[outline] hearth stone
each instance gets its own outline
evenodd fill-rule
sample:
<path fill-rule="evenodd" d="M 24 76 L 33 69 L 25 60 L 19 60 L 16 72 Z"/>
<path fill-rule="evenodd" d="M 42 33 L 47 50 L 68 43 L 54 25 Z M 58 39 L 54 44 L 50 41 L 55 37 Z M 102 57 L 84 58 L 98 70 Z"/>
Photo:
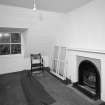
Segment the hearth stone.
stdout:
<path fill-rule="evenodd" d="M 95 100 L 100 99 L 100 96 L 96 96 L 96 94 L 93 94 L 89 91 L 84 88 L 80 85 L 79 86 L 78 82 L 74 83 L 73 84 L 74 89 L 75 88 L 87 96 L 91 99 Z"/>

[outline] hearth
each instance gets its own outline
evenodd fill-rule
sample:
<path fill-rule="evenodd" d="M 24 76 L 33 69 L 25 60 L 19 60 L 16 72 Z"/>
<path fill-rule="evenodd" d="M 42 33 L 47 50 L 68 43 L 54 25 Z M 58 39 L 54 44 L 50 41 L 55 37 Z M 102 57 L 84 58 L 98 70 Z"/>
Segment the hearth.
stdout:
<path fill-rule="evenodd" d="M 100 75 L 98 70 L 95 64 L 92 62 L 88 60 L 84 60 L 80 62 L 78 69 L 78 81 L 75 86 L 84 93 L 90 97 L 94 99 L 99 99 L 100 97 Z"/>

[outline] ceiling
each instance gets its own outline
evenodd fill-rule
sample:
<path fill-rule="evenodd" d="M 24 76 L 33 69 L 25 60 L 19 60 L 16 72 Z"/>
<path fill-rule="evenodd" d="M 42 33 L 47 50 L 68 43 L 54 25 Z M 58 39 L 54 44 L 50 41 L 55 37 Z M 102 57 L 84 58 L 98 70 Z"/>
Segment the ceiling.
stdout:
<path fill-rule="evenodd" d="M 59 12 L 69 12 L 73 10 L 74 9 L 79 8 L 79 7 L 84 5 L 94 0 L 36 0 L 36 3 L 37 9 L 42 10 L 50 11 Z M 32 9 L 33 7 L 33 0 L 0 0 L 0 4 L 9 5 L 21 7 Z"/>

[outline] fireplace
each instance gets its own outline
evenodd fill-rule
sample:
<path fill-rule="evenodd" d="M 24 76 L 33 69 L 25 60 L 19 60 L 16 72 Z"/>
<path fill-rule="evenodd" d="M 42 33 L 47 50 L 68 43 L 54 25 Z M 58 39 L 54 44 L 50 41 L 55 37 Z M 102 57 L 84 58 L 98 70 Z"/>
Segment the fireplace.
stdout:
<path fill-rule="evenodd" d="M 101 82 L 100 78 L 101 79 L 100 77 L 101 63 L 100 59 L 93 58 L 81 56 L 77 56 L 77 76 L 78 74 L 77 82 L 76 82 L 72 85 L 77 89 L 81 91 L 81 92 L 85 94 L 91 98 L 97 100 L 95 99 L 100 99 L 101 95 Z"/>
<path fill-rule="evenodd" d="M 75 89 L 78 89 L 80 92 L 85 94 L 90 97 L 94 99 L 100 99 L 104 101 L 105 101 L 105 49 L 104 51 L 100 50 L 84 49 L 80 49 L 74 48 L 76 49 L 70 48 L 72 49 L 68 49 L 67 56 L 68 56 L 67 61 L 68 59 L 67 73 L 67 77 L 70 78 L 72 84 Z"/>
<path fill-rule="evenodd" d="M 85 93 L 91 97 L 96 98 L 94 99 L 100 98 L 100 75 L 98 70 L 94 63 L 88 60 L 84 60 L 79 64 L 78 71 L 78 88 L 79 86 L 84 93 L 85 90 Z"/>

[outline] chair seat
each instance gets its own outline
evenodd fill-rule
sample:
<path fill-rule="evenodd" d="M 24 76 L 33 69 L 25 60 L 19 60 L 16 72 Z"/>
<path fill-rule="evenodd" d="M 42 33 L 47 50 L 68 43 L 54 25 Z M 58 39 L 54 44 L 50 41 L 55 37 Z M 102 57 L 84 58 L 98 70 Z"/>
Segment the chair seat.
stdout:
<path fill-rule="evenodd" d="M 32 64 L 32 67 L 38 67 L 43 66 L 43 64 L 37 63 L 36 64 Z"/>

